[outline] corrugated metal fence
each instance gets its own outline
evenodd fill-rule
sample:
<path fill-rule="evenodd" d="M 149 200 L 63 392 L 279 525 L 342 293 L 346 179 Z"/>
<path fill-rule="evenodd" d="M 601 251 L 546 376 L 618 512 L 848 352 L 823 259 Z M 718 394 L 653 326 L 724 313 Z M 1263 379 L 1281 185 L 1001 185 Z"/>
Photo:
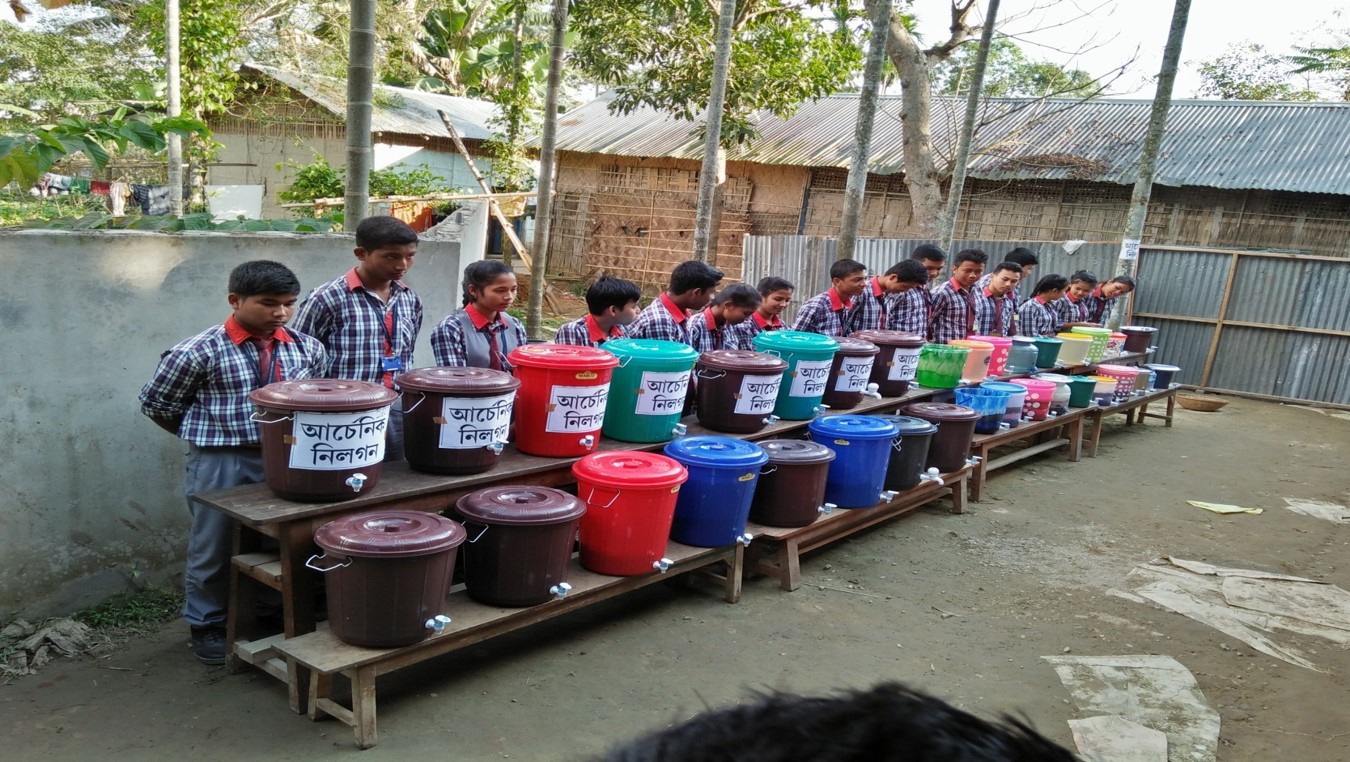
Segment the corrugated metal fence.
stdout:
<path fill-rule="evenodd" d="M 1134 323 L 1159 327 L 1159 350 L 1154 361 L 1182 366 L 1179 382 L 1219 389 L 1297 400 L 1350 404 L 1350 261 L 1340 258 L 1253 251 L 1147 246 L 1140 251 L 1137 274 L 1141 286 L 1133 301 Z M 744 246 L 744 281 L 751 284 L 770 274 L 795 282 L 798 296 L 785 319 L 790 322 L 798 302 L 828 288 L 828 269 L 835 256 L 835 239 L 809 236 L 746 236 Z M 1071 253 L 1059 242 L 957 241 L 953 249 L 978 248 L 989 253 L 991 262 L 1018 245 L 1033 249 L 1040 261 L 1033 279 L 1052 273 L 1068 274 L 1084 268 L 1104 279 L 1114 272 L 1120 245 L 1113 243 L 1082 244 Z M 906 239 L 858 239 L 856 257 L 874 273 L 882 272 L 927 241 Z"/>

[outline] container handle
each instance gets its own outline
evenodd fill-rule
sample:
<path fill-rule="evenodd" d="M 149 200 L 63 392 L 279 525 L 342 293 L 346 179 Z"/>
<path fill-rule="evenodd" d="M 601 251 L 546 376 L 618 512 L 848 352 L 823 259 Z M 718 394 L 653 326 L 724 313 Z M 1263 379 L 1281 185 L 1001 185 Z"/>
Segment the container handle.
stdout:
<path fill-rule="evenodd" d="M 322 573 L 326 573 L 340 568 L 344 568 L 348 566 L 353 562 L 349 556 L 344 562 L 325 568 L 320 567 L 315 565 L 315 561 L 327 559 L 326 554 L 314 554 L 306 561 L 305 566 L 315 571 Z"/>
<path fill-rule="evenodd" d="M 781 359 L 781 352 L 777 350 L 770 349 L 763 350 L 763 354 L 768 354 L 777 358 Z"/>
<path fill-rule="evenodd" d="M 705 375 L 707 371 L 706 369 L 701 369 L 695 372 L 695 377 L 706 380 L 714 380 L 722 378 L 726 376 L 726 371 L 718 371 L 718 375 Z"/>
<path fill-rule="evenodd" d="M 417 392 L 419 395 L 419 400 L 410 407 L 403 410 L 402 412 L 406 414 L 411 413 L 426 400 L 426 393 Z"/>
<path fill-rule="evenodd" d="M 472 539 L 467 540 L 468 543 L 473 544 L 477 542 L 486 532 L 489 528 L 489 525 L 484 524 L 481 531 Z M 467 528 L 472 522 L 465 521 L 463 525 Z"/>
<path fill-rule="evenodd" d="M 619 359 L 618 368 L 625 368 L 626 366 L 631 360 L 633 356 L 631 355 L 627 355 Z"/>
<path fill-rule="evenodd" d="M 592 486 L 590 494 L 585 501 L 589 507 L 598 507 L 604 509 L 610 508 L 619 497 L 622 491 L 621 489 L 616 489 L 614 495 L 609 502 L 603 505 L 597 505 L 593 503 L 595 495 L 596 488 Z"/>
<path fill-rule="evenodd" d="M 762 476 L 774 473 L 777 469 L 777 465 L 770 465 L 760 471 L 760 475 Z"/>
<path fill-rule="evenodd" d="M 269 424 L 290 421 L 294 420 L 294 416 L 285 416 L 277 419 L 269 420 L 264 420 L 259 417 L 259 413 L 256 409 L 250 416 L 250 420 L 264 424 Z"/>

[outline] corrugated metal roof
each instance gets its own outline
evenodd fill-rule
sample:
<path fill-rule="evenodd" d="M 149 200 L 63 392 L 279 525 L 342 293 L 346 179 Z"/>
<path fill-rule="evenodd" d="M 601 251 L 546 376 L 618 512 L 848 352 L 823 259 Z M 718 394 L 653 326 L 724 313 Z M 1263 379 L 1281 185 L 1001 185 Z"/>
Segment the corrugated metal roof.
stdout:
<path fill-rule="evenodd" d="M 462 138 L 478 140 L 490 140 L 495 134 L 488 123 L 499 111 L 495 104 L 469 98 L 436 94 L 378 84 L 374 85 L 376 96 L 372 116 L 372 132 L 443 138 L 448 136 L 437 111 L 445 111 Z M 258 64 L 245 64 L 242 68 L 252 70 L 283 83 L 342 119 L 346 118 L 346 82 L 332 77 L 300 73 Z"/>
<path fill-rule="evenodd" d="M 1177 100 L 1172 105 L 1154 182 L 1161 185 L 1274 190 L 1350 195 L 1350 104 Z M 1152 101 L 1099 99 L 1088 101 L 988 99 L 982 105 L 970 176 L 980 179 L 1033 179 L 1086 180 L 1133 185 Z M 691 135 L 696 123 L 671 118 L 648 107 L 623 115 L 608 111 L 614 95 L 607 94 L 560 117 L 557 144 L 559 150 L 643 157 L 701 158 L 701 142 Z M 847 167 L 857 109 L 857 95 L 843 93 L 805 104 L 786 121 L 765 112 L 758 118 L 759 139 L 728 156 L 732 160 L 811 167 Z M 870 162 L 874 174 L 895 174 L 903 170 L 899 95 L 880 97 Z M 932 133 L 939 155 L 952 155 L 965 101 L 935 97 L 932 107 Z"/>

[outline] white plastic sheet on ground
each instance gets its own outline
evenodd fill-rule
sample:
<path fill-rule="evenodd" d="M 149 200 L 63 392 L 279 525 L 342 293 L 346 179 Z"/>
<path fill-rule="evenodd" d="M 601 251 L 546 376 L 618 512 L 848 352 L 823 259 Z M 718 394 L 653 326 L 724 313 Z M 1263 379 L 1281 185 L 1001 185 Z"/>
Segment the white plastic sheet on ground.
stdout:
<path fill-rule="evenodd" d="M 1086 762 L 1167 762 L 1168 747 L 1166 734 L 1119 716 L 1111 715 L 1069 721 L 1075 744 L 1080 754 Z"/>
<path fill-rule="evenodd" d="M 1083 712 L 1119 717 L 1166 734 L 1168 745 L 1167 758 L 1172 762 L 1212 762 L 1216 757 L 1221 717 L 1208 703 L 1193 676 L 1181 663 L 1169 656 L 1141 655 L 1117 656 L 1047 656 L 1041 657 L 1051 664 L 1076 705 Z M 1153 757 L 1103 756 L 1109 760 L 1148 759 Z"/>
<path fill-rule="evenodd" d="M 1321 501 L 1289 498 L 1284 498 L 1288 510 L 1301 514 L 1338 523 L 1350 521 L 1350 509 L 1335 503 Z"/>

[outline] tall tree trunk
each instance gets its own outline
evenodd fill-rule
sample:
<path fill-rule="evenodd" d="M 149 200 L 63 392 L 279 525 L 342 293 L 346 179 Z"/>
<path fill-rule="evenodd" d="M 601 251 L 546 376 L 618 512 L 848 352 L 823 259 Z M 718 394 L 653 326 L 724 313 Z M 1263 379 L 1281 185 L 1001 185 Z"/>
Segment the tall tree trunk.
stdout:
<path fill-rule="evenodd" d="M 346 132 L 347 138 L 346 183 L 344 206 L 344 231 L 355 231 L 357 225 L 369 214 L 369 177 L 373 162 L 371 126 L 373 99 L 376 0 L 351 0 L 351 23 L 349 37 L 350 54 L 348 67 Z"/>
<path fill-rule="evenodd" d="M 541 138 L 537 205 L 530 287 L 527 310 L 527 331 L 530 336 L 540 339 L 542 327 L 542 308 L 546 286 L 545 278 L 550 243 L 553 201 L 552 197 L 554 172 L 558 100 L 564 63 L 564 50 L 569 0 L 554 0 L 553 8 L 549 66 Z"/>
<path fill-rule="evenodd" d="M 901 85 L 901 100 L 902 144 L 905 181 L 909 191 L 914 223 L 922 237 L 935 237 L 938 231 L 938 222 L 943 210 L 940 174 L 935 162 L 931 131 L 931 74 L 927 55 L 899 19 L 892 17 L 887 45 L 888 56 L 898 72 Z"/>
<path fill-rule="evenodd" d="M 166 0 L 166 73 L 167 117 L 181 117 L 180 34 L 179 0 Z M 173 216 L 182 216 L 184 212 L 183 149 L 182 136 L 176 133 L 169 133 L 167 137 L 168 158 L 167 177 L 169 188 L 171 209 Z"/>
<path fill-rule="evenodd" d="M 855 126 L 855 139 L 846 186 L 842 223 L 837 245 L 837 259 L 853 259 L 859 225 L 864 206 L 865 187 L 868 174 L 870 151 L 879 88 L 886 50 L 891 11 L 891 0 L 868 0 L 867 6 L 872 23 L 872 28 Z"/>
<path fill-rule="evenodd" d="M 1116 269 L 1116 275 L 1132 275 L 1136 269 L 1138 251 L 1148 210 L 1152 183 L 1156 168 L 1158 151 L 1164 134 L 1189 13 L 1191 0 L 1175 0 L 1174 11 L 1153 101 L 1148 130 L 1141 151 L 1137 178 L 1132 193 L 1121 250 Z M 1126 311 L 1126 300 L 1120 300 L 1109 319 L 1110 328 L 1118 328 Z"/>
<path fill-rule="evenodd" d="M 716 29 L 714 66 L 709 99 L 706 111 L 705 137 L 695 222 L 694 257 L 701 261 L 709 261 L 716 246 L 720 214 L 715 213 L 717 191 L 724 183 L 724 167 L 719 174 L 719 162 L 722 114 L 729 68 L 732 34 L 736 13 L 736 0 L 721 0 Z"/>
<path fill-rule="evenodd" d="M 951 169 L 952 174 L 947 207 L 939 222 L 939 239 L 944 249 L 953 250 L 955 225 L 961 201 L 979 102 L 1000 0 L 990 0 L 972 76 L 963 123 Z"/>

